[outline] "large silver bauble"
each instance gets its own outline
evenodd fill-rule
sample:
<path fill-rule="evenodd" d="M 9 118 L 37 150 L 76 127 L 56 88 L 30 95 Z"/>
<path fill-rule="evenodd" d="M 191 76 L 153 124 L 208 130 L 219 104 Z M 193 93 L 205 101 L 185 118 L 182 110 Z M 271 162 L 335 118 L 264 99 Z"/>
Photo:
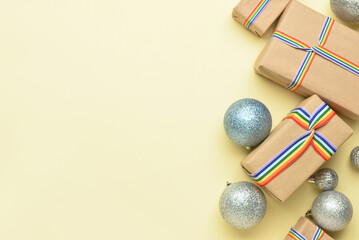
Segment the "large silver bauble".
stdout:
<path fill-rule="evenodd" d="M 312 182 L 316 184 L 319 189 L 324 191 L 333 190 L 338 184 L 339 179 L 337 173 L 332 169 L 328 168 L 325 168 L 321 169 L 316 173 L 314 175 L 310 180 L 310 182 Z"/>
<path fill-rule="evenodd" d="M 339 231 L 343 229 L 348 225 L 352 218 L 353 213 L 353 209 L 350 201 L 344 194 L 334 191 L 327 191 L 322 193 L 317 197 L 313 203 L 311 211 L 313 218 L 317 225 L 326 230 L 331 231 Z"/>
<path fill-rule="evenodd" d="M 331 8 L 335 15 L 341 20 L 349 24 L 359 24 L 359 0 L 331 0 L 330 2 Z"/>
<path fill-rule="evenodd" d="M 239 229 L 247 229 L 253 227 L 259 223 L 263 218 L 266 212 L 266 199 L 261 189 L 252 183 L 243 181 L 244 182 L 239 182 L 228 185 L 221 195 L 219 204 L 220 212 L 224 220 L 230 225 Z"/>
<path fill-rule="evenodd" d="M 259 101 L 254 99 L 241 99 L 232 104 L 227 110 L 224 117 L 224 126 L 227 136 L 235 143 L 242 146 L 248 147 L 252 147 L 257 145 L 267 138 L 271 130 L 272 124 L 272 120 L 271 115 L 269 111 L 265 105 Z"/>
<path fill-rule="evenodd" d="M 350 156 L 352 164 L 356 167 L 359 168 L 359 146 L 355 147 L 352 151 Z"/>

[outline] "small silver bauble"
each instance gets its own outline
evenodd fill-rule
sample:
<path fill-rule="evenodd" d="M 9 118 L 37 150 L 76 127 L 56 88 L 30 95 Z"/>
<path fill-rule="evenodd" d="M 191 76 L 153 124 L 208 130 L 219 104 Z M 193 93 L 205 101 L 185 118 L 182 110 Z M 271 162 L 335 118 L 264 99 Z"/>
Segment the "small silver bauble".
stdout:
<path fill-rule="evenodd" d="M 317 197 L 313 203 L 311 211 L 312 216 L 317 225 L 322 228 L 329 231 L 339 231 L 343 229 L 348 225 L 352 218 L 353 212 L 352 206 L 350 201 L 344 194 L 334 191 L 327 191 L 322 193 Z"/>
<path fill-rule="evenodd" d="M 358 168 L 359 168 L 359 146 L 355 147 L 352 151 L 350 156 L 352 164 Z"/>
<path fill-rule="evenodd" d="M 349 24 L 359 24 L 359 0 L 331 0 L 330 2 L 331 8 L 335 15 L 341 20 Z"/>
<path fill-rule="evenodd" d="M 325 191 L 332 190 L 337 186 L 339 180 L 338 177 L 337 173 L 332 169 L 328 168 L 324 168 L 315 173 L 313 177 L 309 179 L 309 182 L 314 183 L 315 183 L 317 187 L 321 190 Z"/>
<path fill-rule="evenodd" d="M 230 225 L 239 229 L 247 229 L 253 227 L 259 223 L 263 218 L 266 212 L 266 199 L 261 189 L 252 183 L 243 181 L 244 182 L 240 182 L 234 183 L 228 185 L 221 195 L 219 204 L 220 212 L 224 220 Z"/>
<path fill-rule="evenodd" d="M 232 104 L 227 110 L 224 117 L 224 126 L 227 136 L 235 143 L 242 146 L 248 147 L 252 147 L 257 145 L 261 143 L 269 134 L 271 130 L 272 124 L 272 120 L 271 115 L 269 111 L 265 105 L 259 101 L 254 99 L 242 99 Z"/>

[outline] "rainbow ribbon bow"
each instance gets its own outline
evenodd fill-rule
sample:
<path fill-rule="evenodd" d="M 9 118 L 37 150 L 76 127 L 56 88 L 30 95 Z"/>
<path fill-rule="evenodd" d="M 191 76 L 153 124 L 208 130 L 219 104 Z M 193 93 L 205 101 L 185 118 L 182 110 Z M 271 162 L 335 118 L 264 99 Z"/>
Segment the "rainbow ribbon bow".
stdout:
<path fill-rule="evenodd" d="M 248 29 L 249 29 L 252 24 L 258 17 L 263 11 L 270 1 L 271 0 L 261 0 L 252 11 L 246 19 L 243 24 L 244 27 Z"/>
<path fill-rule="evenodd" d="M 295 240 L 307 240 L 306 238 L 293 228 L 292 227 L 289 233 L 288 232 L 288 236 L 289 236 Z M 324 234 L 324 232 L 321 228 L 317 227 L 317 229 L 312 239 L 313 240 L 320 240 Z"/>
<path fill-rule="evenodd" d="M 260 185 L 265 186 L 266 185 L 298 159 L 308 148 L 311 145 L 318 154 L 326 161 L 335 153 L 337 149 L 325 136 L 318 132 L 316 130 L 330 121 L 336 114 L 325 102 L 320 107 L 315 110 L 311 116 L 304 107 L 299 107 L 292 110 L 283 120 L 287 119 L 291 119 L 307 131 L 288 145 L 258 170 L 254 173 L 249 175 Z"/>
<path fill-rule="evenodd" d="M 334 24 L 334 20 L 329 17 L 327 17 L 319 38 L 319 43 L 317 46 L 311 47 L 297 39 L 290 36 L 282 32 L 277 30 L 273 33 L 272 38 L 275 38 L 295 48 L 306 51 L 307 53 L 294 79 L 288 87 L 286 87 L 292 91 L 295 91 L 302 83 L 313 61 L 316 54 L 317 54 L 330 61 L 351 72 L 358 76 L 359 76 L 359 66 L 348 60 L 331 51 L 324 47 L 332 28 Z"/>

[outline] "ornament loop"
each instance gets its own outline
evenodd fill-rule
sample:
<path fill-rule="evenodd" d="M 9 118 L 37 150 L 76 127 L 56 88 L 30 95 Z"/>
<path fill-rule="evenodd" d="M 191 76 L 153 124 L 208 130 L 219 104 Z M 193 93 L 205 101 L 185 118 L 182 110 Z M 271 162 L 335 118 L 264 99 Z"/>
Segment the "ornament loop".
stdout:
<path fill-rule="evenodd" d="M 314 177 L 310 177 L 308 180 L 309 183 L 315 184 L 315 180 Z"/>

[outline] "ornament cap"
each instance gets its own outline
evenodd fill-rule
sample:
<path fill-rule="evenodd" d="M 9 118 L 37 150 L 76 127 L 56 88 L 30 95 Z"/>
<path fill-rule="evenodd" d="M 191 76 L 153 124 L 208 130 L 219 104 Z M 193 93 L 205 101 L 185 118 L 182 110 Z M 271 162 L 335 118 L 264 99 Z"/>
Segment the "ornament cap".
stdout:
<path fill-rule="evenodd" d="M 309 217 L 312 218 L 312 214 L 311 210 L 308 210 L 305 215 L 305 217 Z"/>

